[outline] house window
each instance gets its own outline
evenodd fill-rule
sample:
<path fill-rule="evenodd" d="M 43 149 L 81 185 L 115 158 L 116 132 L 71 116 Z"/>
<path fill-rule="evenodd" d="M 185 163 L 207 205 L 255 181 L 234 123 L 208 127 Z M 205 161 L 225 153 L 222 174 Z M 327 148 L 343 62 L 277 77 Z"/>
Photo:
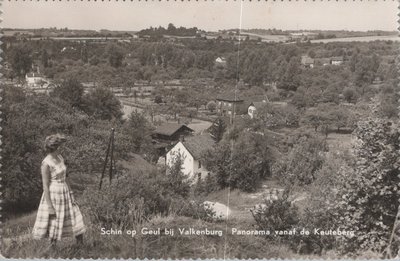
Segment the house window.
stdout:
<path fill-rule="evenodd" d="M 201 168 L 201 161 L 199 161 L 198 164 L 198 168 Z"/>

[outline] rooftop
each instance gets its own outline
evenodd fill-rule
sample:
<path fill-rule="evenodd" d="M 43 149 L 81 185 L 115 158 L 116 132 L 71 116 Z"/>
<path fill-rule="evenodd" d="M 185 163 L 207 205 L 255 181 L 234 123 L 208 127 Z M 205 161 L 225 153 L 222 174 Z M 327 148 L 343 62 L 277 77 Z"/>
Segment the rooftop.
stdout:
<path fill-rule="evenodd" d="M 214 145 L 214 141 L 213 140 L 208 133 L 206 134 L 198 135 L 187 138 L 186 140 L 182 142 L 185 147 L 191 154 L 195 159 L 199 159 L 206 150 L 210 149 Z"/>
<path fill-rule="evenodd" d="M 235 102 L 240 102 L 244 101 L 239 95 L 232 92 L 233 93 L 227 93 L 218 95 L 216 99 L 217 100 L 228 101 L 232 102 L 237 101 Z"/>
<path fill-rule="evenodd" d="M 179 130 L 182 129 L 187 130 L 191 132 L 195 131 L 183 124 L 173 123 L 165 123 L 162 125 L 158 126 L 154 132 L 156 134 L 164 135 L 167 136 L 171 136 Z"/>

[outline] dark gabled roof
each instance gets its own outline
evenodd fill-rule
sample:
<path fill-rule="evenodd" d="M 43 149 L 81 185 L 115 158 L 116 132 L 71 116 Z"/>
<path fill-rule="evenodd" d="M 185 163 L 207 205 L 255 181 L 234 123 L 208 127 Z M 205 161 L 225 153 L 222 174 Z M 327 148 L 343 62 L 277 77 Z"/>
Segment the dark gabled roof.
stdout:
<path fill-rule="evenodd" d="M 266 102 L 251 102 L 249 106 L 248 107 L 252 105 L 257 109 L 259 109 L 266 105 L 268 103 Z"/>
<path fill-rule="evenodd" d="M 211 148 L 215 144 L 213 139 L 212 139 L 208 133 L 200 135 L 198 135 L 187 138 L 182 142 L 185 147 L 190 153 L 193 157 L 195 159 L 200 159 L 203 153 L 207 150 Z"/>
<path fill-rule="evenodd" d="M 191 131 L 189 132 L 194 132 L 194 130 L 190 128 L 183 124 L 173 123 L 166 123 L 162 125 L 157 127 L 154 131 L 155 134 L 158 134 L 167 136 L 171 136 L 181 129 Z"/>
<path fill-rule="evenodd" d="M 233 101 L 240 102 L 244 101 L 237 93 L 235 98 L 235 93 L 231 92 L 233 93 L 227 93 L 218 95 L 216 99 L 217 100 L 226 101 L 235 102 Z"/>

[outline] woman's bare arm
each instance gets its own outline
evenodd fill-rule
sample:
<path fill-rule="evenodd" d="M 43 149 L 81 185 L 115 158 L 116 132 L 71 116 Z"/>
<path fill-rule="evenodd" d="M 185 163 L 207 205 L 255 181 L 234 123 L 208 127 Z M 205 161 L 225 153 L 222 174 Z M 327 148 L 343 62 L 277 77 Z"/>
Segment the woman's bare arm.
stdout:
<path fill-rule="evenodd" d="M 47 163 L 42 163 L 41 167 L 41 171 L 43 187 L 44 195 L 45 199 L 50 211 L 50 214 L 55 214 L 54 207 L 51 201 L 49 188 L 50 182 L 50 174 L 49 167 Z"/>

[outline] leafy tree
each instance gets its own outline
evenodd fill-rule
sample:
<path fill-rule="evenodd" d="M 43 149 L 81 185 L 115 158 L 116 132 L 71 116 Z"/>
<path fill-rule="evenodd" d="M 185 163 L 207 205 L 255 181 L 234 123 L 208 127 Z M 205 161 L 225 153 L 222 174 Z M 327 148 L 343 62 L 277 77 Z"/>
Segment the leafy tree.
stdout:
<path fill-rule="evenodd" d="M 346 87 L 343 91 L 343 95 L 345 100 L 350 103 L 355 103 L 355 102 L 357 98 L 357 93 L 355 89 L 350 87 Z"/>
<path fill-rule="evenodd" d="M 187 176 L 183 173 L 182 168 L 184 161 L 184 156 L 179 153 L 174 154 L 176 155 L 172 155 L 171 161 L 167 168 L 167 187 L 176 194 L 186 198 L 189 196 L 190 188 L 190 180 L 188 180 Z"/>
<path fill-rule="evenodd" d="M 316 108 L 312 108 L 307 110 L 304 116 L 301 121 L 303 122 L 303 124 L 309 125 L 313 127 L 316 132 L 317 132 L 319 127 L 321 132 L 323 132 L 326 136 L 327 137 L 329 133 L 330 129 L 330 128 L 335 122 L 334 116 L 332 113 L 334 110 L 336 106 L 331 104 L 319 104 Z"/>
<path fill-rule="evenodd" d="M 18 45 L 14 47 L 10 53 L 10 61 L 11 67 L 15 73 L 16 77 L 23 77 L 28 73 L 31 68 L 33 60 L 32 59 L 31 49 L 28 46 L 24 45 Z"/>
<path fill-rule="evenodd" d="M 355 70 L 355 82 L 357 86 L 362 86 L 366 84 L 371 84 L 374 79 L 375 79 L 376 75 L 376 73 L 379 67 L 380 61 L 379 57 L 376 55 L 374 55 L 370 57 L 366 56 L 362 56 L 362 58 L 357 62 Z"/>
<path fill-rule="evenodd" d="M 150 135 L 151 133 L 152 127 L 146 118 L 143 114 L 135 111 L 133 111 L 130 115 L 125 129 L 128 135 L 132 141 L 134 145 L 137 152 L 139 152 L 144 148 L 150 146 L 151 146 L 151 139 Z"/>
<path fill-rule="evenodd" d="M 354 133 L 357 139 L 354 146 L 355 160 L 354 173 L 348 179 L 344 186 L 340 188 L 340 196 L 341 200 L 338 205 L 343 212 L 341 220 L 341 227 L 346 230 L 352 230 L 357 236 L 346 240 L 344 250 L 351 252 L 359 252 L 367 249 L 380 252 L 387 246 L 399 204 L 398 197 L 400 189 L 400 147 L 399 142 L 400 134 L 398 124 L 386 120 L 376 119 L 371 119 L 360 123 Z"/>
<path fill-rule="evenodd" d="M 88 114 L 93 116 L 96 118 L 106 120 L 117 119 L 121 119 L 122 116 L 121 105 L 120 101 L 117 99 L 111 90 L 103 87 L 99 87 L 94 89 L 88 93 L 84 96 L 85 100 L 85 110 Z"/>
<path fill-rule="evenodd" d="M 295 57 L 293 57 L 290 61 L 287 68 L 280 81 L 278 84 L 278 87 L 285 90 L 292 91 L 296 91 L 299 85 L 299 76 L 301 71 L 300 68 L 300 64 L 299 60 Z"/>
<path fill-rule="evenodd" d="M 71 78 L 67 80 L 65 80 L 60 84 L 56 86 L 51 94 L 51 96 L 60 98 L 68 103 L 73 107 L 82 108 L 83 104 L 83 100 L 84 88 L 82 84 L 75 78 Z"/>
<path fill-rule="evenodd" d="M 213 101 L 209 101 L 206 106 L 207 108 L 210 112 L 214 112 L 215 111 L 217 106 L 215 102 Z"/>
<path fill-rule="evenodd" d="M 117 68 L 121 66 L 124 56 L 122 50 L 117 46 L 113 44 L 109 46 L 107 51 L 109 64 L 113 67 Z"/>
<path fill-rule="evenodd" d="M 312 137 L 303 136 L 298 140 L 290 151 L 287 156 L 280 158 L 274 165 L 274 175 L 285 185 L 289 187 L 296 186 L 302 186 L 311 184 L 316 178 L 316 173 L 321 167 L 324 161 L 323 152 L 327 150 L 327 146 L 326 141 L 317 137 L 310 136 Z"/>
<path fill-rule="evenodd" d="M 255 191 L 260 184 L 260 181 L 270 175 L 270 165 L 274 157 L 270 149 L 267 144 L 267 139 L 263 136 L 259 134 L 247 132 L 242 132 L 232 147 L 229 141 L 223 140 L 214 148 L 204 154 L 205 164 L 209 170 L 215 173 L 217 182 L 221 188 L 227 187 L 240 189 L 244 191 Z"/>
<path fill-rule="evenodd" d="M 44 49 L 42 50 L 41 59 L 43 67 L 47 68 L 49 65 L 49 56 L 46 50 L 47 49 Z"/>

